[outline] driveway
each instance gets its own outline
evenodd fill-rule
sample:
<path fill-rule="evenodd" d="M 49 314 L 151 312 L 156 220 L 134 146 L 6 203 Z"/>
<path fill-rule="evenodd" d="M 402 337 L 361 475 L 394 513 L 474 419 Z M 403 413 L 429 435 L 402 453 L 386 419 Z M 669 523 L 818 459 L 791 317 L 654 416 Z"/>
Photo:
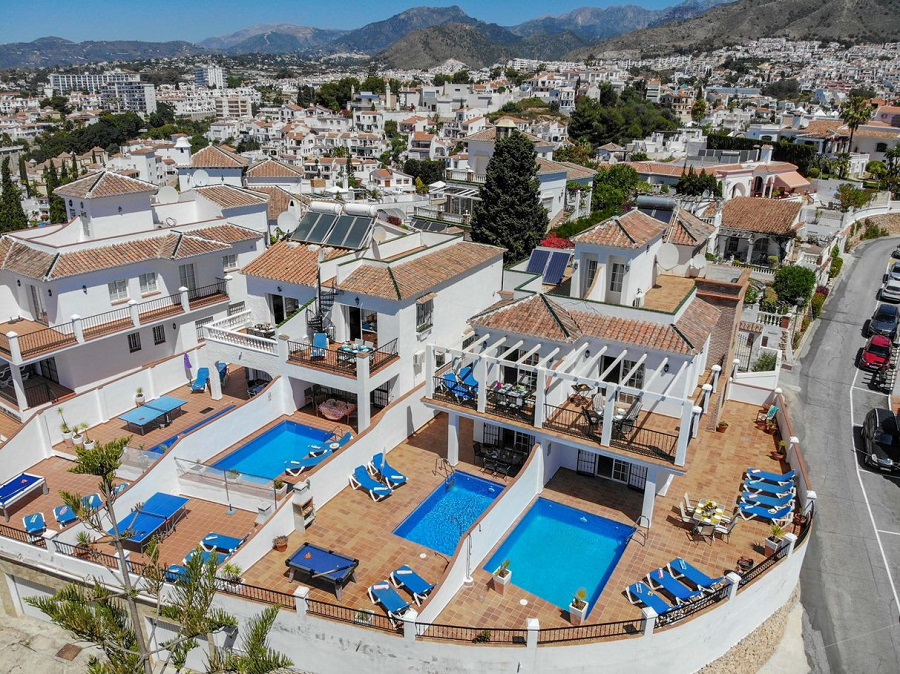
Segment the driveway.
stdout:
<path fill-rule="evenodd" d="M 830 301 L 799 369 L 785 375 L 782 381 L 803 445 L 813 484 L 819 500 L 815 530 L 801 575 L 802 602 L 808 616 L 804 638 L 814 672 L 900 672 L 900 628 L 897 593 L 900 582 L 900 479 L 873 472 L 863 465 L 858 425 L 872 406 L 889 406 L 888 396 L 868 389 L 869 374 L 856 370 L 855 359 L 865 341 L 860 330 L 876 306 L 876 293 L 895 241 L 886 239 L 869 244 L 856 255 L 848 256 L 845 277 Z"/>

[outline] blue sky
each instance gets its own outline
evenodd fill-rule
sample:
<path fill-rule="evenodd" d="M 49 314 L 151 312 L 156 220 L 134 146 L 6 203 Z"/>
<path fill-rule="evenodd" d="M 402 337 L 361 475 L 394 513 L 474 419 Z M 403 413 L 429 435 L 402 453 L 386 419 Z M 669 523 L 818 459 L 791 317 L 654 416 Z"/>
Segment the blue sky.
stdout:
<path fill-rule="evenodd" d="M 123 39 L 157 41 L 181 39 L 191 41 L 230 33 L 255 24 L 282 22 L 324 28 L 354 29 L 373 21 L 381 20 L 414 6 L 450 6 L 453 2 L 429 2 L 423 0 L 197 0 L 0 0 L 0 43 L 25 42 L 50 35 L 77 41 L 104 39 Z M 461 0 L 455 3 L 474 18 L 503 25 L 513 25 L 547 14 L 561 14 L 580 7 L 633 4 L 655 9 L 678 4 L 678 0 L 508 0 Z"/>

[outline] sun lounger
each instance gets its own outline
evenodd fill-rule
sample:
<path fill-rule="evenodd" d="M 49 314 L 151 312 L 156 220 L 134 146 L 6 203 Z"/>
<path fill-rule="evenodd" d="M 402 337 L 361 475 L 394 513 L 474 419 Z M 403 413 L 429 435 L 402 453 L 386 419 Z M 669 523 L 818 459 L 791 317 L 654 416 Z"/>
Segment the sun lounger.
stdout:
<path fill-rule="evenodd" d="M 246 537 L 239 539 L 229 536 L 211 532 L 201 541 L 201 546 L 204 550 L 221 552 L 230 555 L 237 551 L 246 540 Z"/>
<path fill-rule="evenodd" d="M 285 469 L 288 474 L 292 476 L 298 476 L 305 470 L 313 468 L 324 462 L 327 458 L 333 454 L 333 450 L 326 448 L 319 453 L 310 455 L 303 459 L 289 461 L 285 463 Z"/>
<path fill-rule="evenodd" d="M 395 587 L 404 589 L 410 593 L 417 604 L 420 605 L 434 589 L 436 585 L 427 582 L 407 565 L 396 570 L 390 575 L 390 579 Z"/>
<path fill-rule="evenodd" d="M 184 560 L 186 566 L 198 553 L 201 557 L 205 566 L 211 559 L 215 561 L 216 566 L 219 566 L 225 562 L 230 556 L 230 554 L 215 551 L 205 550 L 193 550 L 188 553 Z"/>
<path fill-rule="evenodd" d="M 788 494 L 794 495 L 795 491 L 793 483 L 782 485 L 775 485 L 768 482 L 756 480 L 745 480 L 744 485 L 744 490 L 751 492 L 760 492 L 775 496 L 782 496 Z"/>
<path fill-rule="evenodd" d="M 181 581 L 186 582 L 189 577 L 188 569 L 182 565 L 172 565 L 167 568 L 165 579 L 168 583 L 173 583 Z"/>
<path fill-rule="evenodd" d="M 313 347 L 310 355 L 314 358 L 325 358 L 328 347 L 328 337 L 327 333 L 315 333 L 313 336 Z"/>
<path fill-rule="evenodd" d="M 31 537 L 40 537 L 46 530 L 46 524 L 44 516 L 42 513 L 36 513 L 23 518 L 23 523 L 27 534 Z"/>
<path fill-rule="evenodd" d="M 368 590 L 368 594 L 370 599 L 374 604 L 382 607 L 395 626 L 399 627 L 402 623 L 402 619 L 405 614 L 410 608 L 410 603 L 404 600 L 388 582 L 383 582 L 371 586 Z"/>
<path fill-rule="evenodd" d="M 129 483 L 123 482 L 116 486 L 113 492 L 113 496 L 119 496 L 129 487 Z"/>
<path fill-rule="evenodd" d="M 349 478 L 350 484 L 353 489 L 363 489 L 368 492 L 373 501 L 377 502 L 391 495 L 394 491 L 388 486 L 386 486 L 376 481 L 368 474 L 365 466 L 358 466 Z"/>
<path fill-rule="evenodd" d="M 38 490 L 41 489 L 44 494 L 48 493 L 46 481 L 43 477 L 23 472 L 0 486 L 0 509 L 3 513 L 6 521 L 9 521 L 9 510 L 12 505 Z"/>
<path fill-rule="evenodd" d="M 220 379 L 220 383 L 224 384 L 228 373 L 228 364 L 223 362 L 217 362 L 216 366 Z"/>
<path fill-rule="evenodd" d="M 695 586 L 698 590 L 709 591 L 725 582 L 725 577 L 720 577 L 714 580 L 681 558 L 678 558 L 669 563 L 667 567 L 672 576 L 677 579 L 686 579 Z"/>
<path fill-rule="evenodd" d="M 703 596 L 703 592 L 692 590 L 682 583 L 677 580 L 666 569 L 660 568 L 646 575 L 651 588 L 655 590 L 665 590 L 679 605 L 691 602 Z"/>
<path fill-rule="evenodd" d="M 640 581 L 626 588 L 626 594 L 629 601 L 632 605 L 642 604 L 647 607 L 653 609 L 658 615 L 662 615 L 672 610 L 673 607 L 664 600 L 663 597 L 655 592 L 644 583 Z"/>
<path fill-rule="evenodd" d="M 791 505 L 794 497 L 791 493 L 783 496 L 777 497 L 770 496 L 762 493 L 756 493 L 744 491 L 741 496 L 741 500 L 746 503 L 753 505 L 761 505 L 770 508 L 775 508 L 780 509 Z"/>
<path fill-rule="evenodd" d="M 59 525 L 63 528 L 78 521 L 78 516 L 68 505 L 61 505 L 53 509 L 54 517 Z"/>
<path fill-rule="evenodd" d="M 785 485 L 793 482 L 796 472 L 792 470 L 787 473 L 783 474 L 772 473 L 756 469 L 747 469 L 747 479 L 754 480 L 761 480 L 778 485 Z"/>
<path fill-rule="evenodd" d="M 337 600 L 341 601 L 343 587 L 351 581 L 356 581 L 355 570 L 359 564 L 359 560 L 351 558 L 331 550 L 327 550 L 309 543 L 305 543 L 300 549 L 285 562 L 290 571 L 291 580 L 297 580 L 298 574 L 302 578 L 310 580 L 321 580 L 332 584 Z"/>
<path fill-rule="evenodd" d="M 380 475 L 391 489 L 404 484 L 408 481 L 407 477 L 392 467 L 387 461 L 384 452 L 379 452 L 373 458 L 368 467 L 372 475 Z"/>
<path fill-rule="evenodd" d="M 773 522 L 780 522 L 785 521 L 791 518 L 793 514 L 793 506 L 787 506 L 781 509 L 775 508 L 768 508 L 764 506 L 740 503 L 740 515 L 742 519 L 749 520 L 755 518 L 769 520 Z"/>
<path fill-rule="evenodd" d="M 86 511 L 94 512 L 100 509 L 103 505 L 102 497 L 97 492 L 88 496 L 82 498 L 82 506 Z"/>
<path fill-rule="evenodd" d="M 205 367 L 198 368 L 197 376 L 191 387 L 192 392 L 205 392 L 206 389 L 209 382 L 209 378 L 210 374 L 209 369 Z"/>

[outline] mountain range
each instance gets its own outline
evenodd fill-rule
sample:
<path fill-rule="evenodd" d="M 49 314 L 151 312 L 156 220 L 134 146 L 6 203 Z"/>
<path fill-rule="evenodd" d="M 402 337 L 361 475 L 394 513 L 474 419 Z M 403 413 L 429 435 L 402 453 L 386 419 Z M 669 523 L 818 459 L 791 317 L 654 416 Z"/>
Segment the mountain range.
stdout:
<path fill-rule="evenodd" d="M 854 42 L 892 42 L 900 32 L 900 0 L 686 0 L 664 10 L 650 10 L 634 5 L 580 8 L 561 15 L 545 16 L 507 27 L 474 19 L 458 7 L 416 7 L 352 31 L 328 30 L 287 23 L 268 23 L 249 27 L 228 35 L 207 38 L 195 44 L 187 42 L 91 41 L 77 43 L 51 36 L 30 42 L 0 45 L 0 68 L 75 66 L 92 62 L 222 54 L 297 54 L 310 57 L 349 52 L 365 54 L 388 66 L 399 68 L 430 68 L 452 58 L 476 69 L 514 56 L 541 60 L 580 59 L 610 51 L 640 51 L 645 55 L 697 51 L 769 36 Z"/>

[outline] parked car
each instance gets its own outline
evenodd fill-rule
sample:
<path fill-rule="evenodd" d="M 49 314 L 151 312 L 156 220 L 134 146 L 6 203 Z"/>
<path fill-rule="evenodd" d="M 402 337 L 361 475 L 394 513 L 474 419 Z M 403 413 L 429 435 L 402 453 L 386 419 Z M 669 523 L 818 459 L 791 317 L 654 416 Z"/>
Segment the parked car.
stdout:
<path fill-rule="evenodd" d="M 900 246 L 898 246 L 892 251 L 891 256 L 893 258 L 900 258 Z"/>
<path fill-rule="evenodd" d="M 867 413 L 861 430 L 861 434 L 864 442 L 865 459 L 868 464 L 880 470 L 889 471 L 900 469 L 900 435 L 896 416 L 890 409 L 880 408 L 873 408 Z"/>
<path fill-rule="evenodd" d="M 889 338 L 892 343 L 897 343 L 898 329 L 898 322 L 900 322 L 900 311 L 897 306 L 888 304 L 879 304 L 868 323 L 867 335 L 882 335 Z"/>
<path fill-rule="evenodd" d="M 879 298 L 881 301 L 900 302 L 900 281 L 892 279 L 888 279 L 882 287 L 879 293 Z"/>
<path fill-rule="evenodd" d="M 891 279 L 900 281 L 900 262 L 891 264 L 885 277 L 885 281 Z"/>
<path fill-rule="evenodd" d="M 861 355 L 859 365 L 862 369 L 873 370 L 877 370 L 889 367 L 891 362 L 891 354 L 892 344 L 889 338 L 882 335 L 874 335 L 868 341 Z"/>

